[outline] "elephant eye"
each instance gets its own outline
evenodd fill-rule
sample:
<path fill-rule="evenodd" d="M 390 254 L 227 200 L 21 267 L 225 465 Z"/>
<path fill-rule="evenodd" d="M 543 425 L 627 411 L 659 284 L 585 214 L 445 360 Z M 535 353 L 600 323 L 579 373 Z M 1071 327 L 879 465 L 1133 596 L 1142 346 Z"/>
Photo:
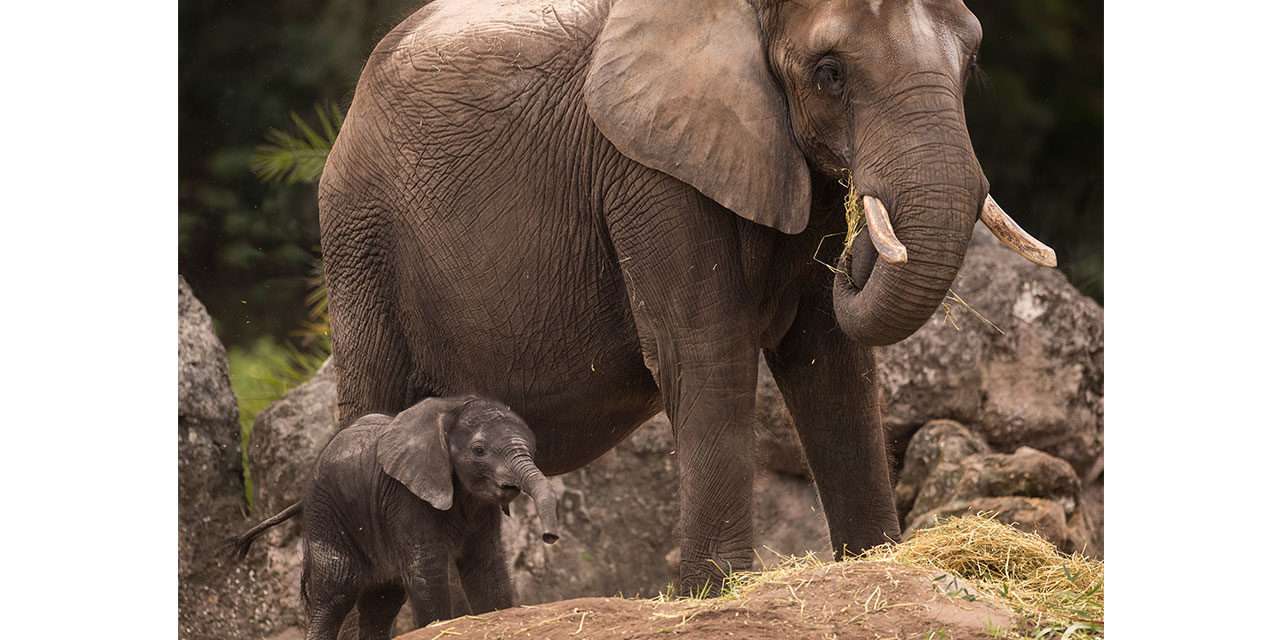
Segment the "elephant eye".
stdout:
<path fill-rule="evenodd" d="M 828 56 L 821 59 L 815 68 L 814 78 L 820 93 L 835 94 L 841 90 L 843 83 L 843 70 L 840 61 L 832 57 Z"/>
<path fill-rule="evenodd" d="M 481 445 L 472 445 L 471 450 L 472 454 L 476 457 L 484 457 L 486 454 L 486 449 Z"/>

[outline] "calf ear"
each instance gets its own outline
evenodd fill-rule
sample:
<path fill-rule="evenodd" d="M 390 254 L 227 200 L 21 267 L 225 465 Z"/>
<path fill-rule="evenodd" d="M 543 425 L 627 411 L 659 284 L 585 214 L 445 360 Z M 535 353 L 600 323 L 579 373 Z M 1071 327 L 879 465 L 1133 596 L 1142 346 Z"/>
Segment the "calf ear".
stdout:
<path fill-rule="evenodd" d="M 433 398 L 421 402 L 398 414 L 386 427 L 378 439 L 376 454 L 383 471 L 438 510 L 446 511 L 451 508 L 453 500 L 452 465 L 447 435 L 456 422 L 456 413 L 463 402 Z"/>

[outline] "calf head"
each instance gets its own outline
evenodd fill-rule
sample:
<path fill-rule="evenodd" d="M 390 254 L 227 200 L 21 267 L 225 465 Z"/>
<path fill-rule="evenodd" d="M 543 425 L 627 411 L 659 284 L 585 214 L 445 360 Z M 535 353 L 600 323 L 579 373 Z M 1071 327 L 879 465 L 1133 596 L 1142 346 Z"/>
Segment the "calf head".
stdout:
<path fill-rule="evenodd" d="M 455 487 L 482 502 L 500 505 L 503 509 L 523 491 L 534 499 L 543 527 L 543 540 L 551 544 L 558 539 L 556 500 L 548 481 L 534 463 L 535 438 L 527 424 L 507 406 L 492 400 L 470 397 L 429 398 L 398 414 L 378 440 L 377 457 L 384 471 L 435 508 L 444 511 L 452 509 Z"/>

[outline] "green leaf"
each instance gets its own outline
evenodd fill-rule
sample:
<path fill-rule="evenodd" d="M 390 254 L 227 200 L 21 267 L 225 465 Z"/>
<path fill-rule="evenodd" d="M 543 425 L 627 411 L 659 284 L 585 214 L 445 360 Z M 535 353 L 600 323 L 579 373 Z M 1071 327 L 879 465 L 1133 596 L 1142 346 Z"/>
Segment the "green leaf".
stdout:
<path fill-rule="evenodd" d="M 316 183 L 322 174 L 327 156 L 335 141 L 344 116 L 335 104 L 316 104 L 314 108 L 318 129 L 295 112 L 290 113 L 293 131 L 271 128 L 265 134 L 265 143 L 257 147 L 250 162 L 250 168 L 259 179 L 265 182 L 282 182 L 288 184 Z"/>

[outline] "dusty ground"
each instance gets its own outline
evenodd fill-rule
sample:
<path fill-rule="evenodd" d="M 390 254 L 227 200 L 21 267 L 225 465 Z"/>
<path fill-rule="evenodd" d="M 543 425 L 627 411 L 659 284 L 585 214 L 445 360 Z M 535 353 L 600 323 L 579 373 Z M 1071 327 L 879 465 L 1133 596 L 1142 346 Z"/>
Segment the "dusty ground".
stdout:
<path fill-rule="evenodd" d="M 581 640 L 667 638 L 671 637 L 757 639 L 922 638 L 931 640 L 1004 637 L 1003 631 L 1015 627 L 1016 616 L 1004 606 L 976 599 L 968 585 L 944 573 L 880 562 L 845 562 L 824 564 L 773 575 L 737 594 L 714 600 L 659 601 L 615 598 L 581 598 L 513 609 L 441 622 L 399 637 L 403 640 L 444 640 L 452 638 L 472 638 L 490 640 L 536 638 Z"/>

